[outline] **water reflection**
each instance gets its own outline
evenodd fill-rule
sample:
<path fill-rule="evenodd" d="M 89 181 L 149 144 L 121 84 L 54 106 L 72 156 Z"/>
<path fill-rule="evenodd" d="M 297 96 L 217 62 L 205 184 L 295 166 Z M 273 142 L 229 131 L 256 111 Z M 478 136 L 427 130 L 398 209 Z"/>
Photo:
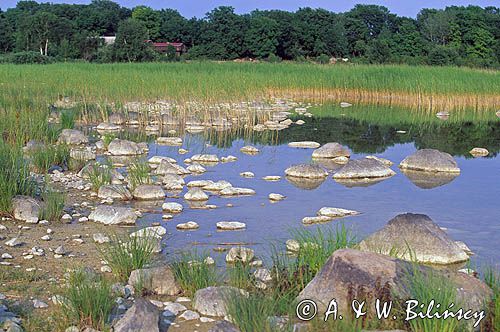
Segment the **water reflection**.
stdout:
<path fill-rule="evenodd" d="M 418 171 L 406 170 L 400 170 L 413 184 L 422 189 L 431 189 L 445 185 L 452 182 L 460 173 L 431 173 Z"/>

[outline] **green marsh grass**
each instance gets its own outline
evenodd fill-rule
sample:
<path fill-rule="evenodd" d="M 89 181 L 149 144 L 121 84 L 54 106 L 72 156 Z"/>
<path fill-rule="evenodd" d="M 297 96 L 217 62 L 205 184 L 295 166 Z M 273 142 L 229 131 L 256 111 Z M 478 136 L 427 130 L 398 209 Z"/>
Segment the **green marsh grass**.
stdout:
<path fill-rule="evenodd" d="M 61 129 L 73 129 L 75 125 L 75 121 L 77 116 L 77 112 L 74 110 L 62 110 L 60 116 L 60 123 Z"/>
<path fill-rule="evenodd" d="M 63 302 L 64 312 L 68 319 L 82 327 L 86 326 L 90 326 L 97 329 L 103 329 L 108 320 L 110 314 L 115 303 L 110 284 L 104 279 L 96 275 L 90 274 L 82 270 L 77 270 L 70 274 L 67 288 L 64 295 L 65 299 Z"/>
<path fill-rule="evenodd" d="M 65 203 L 65 194 L 61 192 L 56 191 L 50 188 L 48 188 L 41 193 L 42 206 L 39 218 L 42 220 L 54 221 L 58 221 L 62 216 Z"/>
<path fill-rule="evenodd" d="M 491 301 L 488 305 L 488 319 L 486 323 L 486 327 L 482 331 L 500 331 L 500 273 L 492 267 L 488 267 L 484 274 L 484 280 L 487 285 L 492 289 L 493 293 L 493 297 Z"/>
<path fill-rule="evenodd" d="M 128 175 L 127 179 L 130 187 L 133 191 L 137 186 L 144 184 L 151 184 L 152 180 L 150 176 L 150 167 L 146 161 L 142 160 L 137 160 L 131 164 L 128 168 Z"/>
<path fill-rule="evenodd" d="M 252 269 L 250 265 L 240 261 L 236 261 L 235 263 L 227 267 L 226 275 L 228 284 L 235 287 L 242 289 L 250 290 L 254 287 L 255 279 L 252 273 Z"/>
<path fill-rule="evenodd" d="M 87 170 L 87 174 L 93 190 L 97 191 L 101 186 L 111 184 L 112 180 L 112 170 L 110 164 L 102 164 L 97 162 L 89 165 Z"/>
<path fill-rule="evenodd" d="M 275 315 L 275 299 L 266 295 L 258 293 L 251 293 L 247 296 L 230 293 L 225 300 L 226 304 L 226 311 L 232 322 L 243 332 L 251 332 L 260 331 L 264 332 L 283 331 L 274 326 L 268 318 Z"/>
<path fill-rule="evenodd" d="M 38 186 L 30 173 L 29 166 L 24 159 L 22 150 L 16 146 L 12 146 L 0 141 L 0 214 L 8 214 L 11 212 L 12 202 L 12 198 L 17 195 L 21 195 L 32 196 L 36 194 Z"/>
<path fill-rule="evenodd" d="M 215 264 L 206 264 L 205 261 L 209 254 L 202 254 L 195 252 L 187 252 L 181 254 L 171 265 L 176 279 L 183 290 L 186 296 L 193 296 L 197 290 L 212 286 L 217 286 L 219 283 L 219 275 Z"/>
<path fill-rule="evenodd" d="M 37 147 L 36 147 L 30 151 L 31 162 L 38 173 L 44 174 L 48 171 L 51 166 L 59 166 L 64 168 L 68 165 L 70 157 L 70 153 L 69 148 L 65 145 L 42 145 Z"/>
<path fill-rule="evenodd" d="M 126 282 L 133 270 L 146 268 L 148 266 L 155 260 L 155 250 L 158 244 L 158 240 L 154 233 L 146 232 L 140 236 L 126 237 L 115 235 L 111 236 L 111 243 L 105 248 L 98 247 L 101 254 L 101 256 L 111 268 L 114 275 L 120 282 Z"/>

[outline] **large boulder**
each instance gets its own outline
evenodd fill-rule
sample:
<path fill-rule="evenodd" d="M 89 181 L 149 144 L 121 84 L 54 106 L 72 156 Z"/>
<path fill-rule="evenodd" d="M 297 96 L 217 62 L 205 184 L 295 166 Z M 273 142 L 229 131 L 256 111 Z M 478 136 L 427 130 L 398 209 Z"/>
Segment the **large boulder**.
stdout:
<path fill-rule="evenodd" d="M 460 171 L 459 167 L 454 159 L 450 154 L 433 149 L 423 149 L 417 151 L 413 154 L 407 157 L 400 163 L 399 167 L 402 169 L 406 169 L 418 171 L 436 172 L 440 172 L 459 173 Z"/>
<path fill-rule="evenodd" d="M 399 215 L 389 221 L 385 227 L 369 236 L 359 244 L 360 250 L 375 252 L 387 255 L 391 254 L 406 260 L 415 260 L 422 263 L 437 264 L 451 264 L 466 261 L 470 258 L 444 231 L 427 216 L 422 214 L 414 214 L 409 213 Z"/>
<path fill-rule="evenodd" d="M 103 205 L 99 205 L 89 216 L 89 220 L 107 225 L 132 225 L 136 223 L 137 216 L 133 209 L 125 207 L 119 207 Z"/>
<path fill-rule="evenodd" d="M 155 174 L 158 175 L 165 175 L 170 174 L 181 175 L 185 175 L 190 174 L 190 172 L 180 165 L 174 164 L 166 160 L 162 160 L 159 164 L 157 168 L 155 170 Z"/>
<path fill-rule="evenodd" d="M 306 299 L 315 301 L 320 312 L 324 311 L 332 299 L 336 299 L 340 312 L 347 310 L 353 299 L 367 299 L 366 308 L 371 308 L 377 298 L 382 299 L 387 298 L 389 294 L 402 294 L 401 297 L 406 297 L 408 280 L 414 271 L 420 271 L 426 275 L 441 276 L 448 280 L 456 286 L 457 299 L 463 303 L 462 307 L 478 310 L 487 303 L 492 294 L 488 286 L 478 279 L 461 272 L 438 270 L 404 261 L 389 256 L 368 252 L 364 252 L 352 249 L 342 249 L 334 252 L 313 279 L 298 296 L 298 301 Z"/>
<path fill-rule="evenodd" d="M 233 324 L 226 320 L 225 320 L 217 322 L 213 327 L 212 327 L 207 331 L 209 332 L 240 332 L 240 330 Z"/>
<path fill-rule="evenodd" d="M 333 143 L 328 143 L 313 151 L 312 156 L 312 158 L 325 158 L 330 159 L 339 158 L 341 157 L 348 158 L 350 157 L 350 153 L 348 149 L 342 146 L 341 144 L 335 142 Z"/>
<path fill-rule="evenodd" d="M 229 286 L 222 286 L 218 287 L 210 287 L 198 290 L 194 296 L 194 309 L 203 315 L 223 317 L 227 315 L 226 306 L 226 302 L 229 297 L 238 296 L 245 296 L 248 294 L 243 290 Z"/>
<path fill-rule="evenodd" d="M 128 284 L 135 286 L 140 285 L 152 293 L 159 295 L 166 295 L 171 296 L 179 294 L 181 290 L 175 279 L 174 273 L 172 271 L 168 266 L 157 267 L 144 269 L 140 269 L 132 271 L 128 280 Z"/>
<path fill-rule="evenodd" d="M 383 178 L 390 177 L 396 174 L 395 172 L 385 165 L 379 161 L 372 159 L 365 158 L 357 160 L 351 160 L 342 168 L 333 175 L 334 179 L 353 179 L 376 178 Z"/>
<path fill-rule="evenodd" d="M 78 145 L 85 144 L 89 142 L 88 137 L 82 132 L 78 130 L 72 129 L 63 129 L 58 139 L 58 143 L 61 144 L 74 145 Z"/>
<path fill-rule="evenodd" d="M 125 186 L 121 185 L 117 185 L 111 184 L 113 185 L 104 185 L 99 188 L 98 193 L 98 197 L 102 199 L 108 199 L 110 198 L 114 200 L 130 200 L 133 198 L 131 193 L 130 192 Z"/>
<path fill-rule="evenodd" d="M 135 199 L 142 200 L 162 200 L 164 199 L 166 195 L 164 191 L 161 187 L 162 186 L 154 185 L 143 184 L 136 187 L 133 192 L 133 196 Z"/>
<path fill-rule="evenodd" d="M 114 139 L 108 146 L 108 151 L 111 155 L 116 156 L 128 156 L 139 155 L 143 153 L 143 149 L 136 143 L 131 141 L 118 139 Z"/>
<path fill-rule="evenodd" d="M 298 165 L 294 165 L 286 169 L 285 172 L 286 175 L 292 177 L 303 178 L 322 179 L 328 176 L 328 172 L 320 166 L 308 164 L 300 164 Z"/>
<path fill-rule="evenodd" d="M 142 298 L 138 298 L 132 307 L 128 309 L 124 316 L 114 325 L 113 332 L 159 332 L 159 325 L 160 313 L 157 307 L 148 300 Z"/>
<path fill-rule="evenodd" d="M 41 208 L 39 202 L 35 199 L 31 197 L 25 196 L 17 196 L 12 199 L 13 216 L 16 220 L 25 221 L 29 223 L 37 223 L 39 219 L 39 216 Z"/>

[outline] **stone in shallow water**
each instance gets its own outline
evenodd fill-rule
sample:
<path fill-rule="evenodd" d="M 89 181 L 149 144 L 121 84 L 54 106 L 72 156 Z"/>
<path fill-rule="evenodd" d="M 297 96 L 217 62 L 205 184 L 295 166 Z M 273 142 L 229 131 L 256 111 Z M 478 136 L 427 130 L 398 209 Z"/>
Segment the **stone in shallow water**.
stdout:
<path fill-rule="evenodd" d="M 243 177 L 247 178 L 251 178 L 255 177 L 255 174 L 252 172 L 246 171 L 248 172 L 244 172 L 240 173 L 240 176 Z"/>
<path fill-rule="evenodd" d="M 262 179 L 266 181 L 274 182 L 275 181 L 279 181 L 281 180 L 281 176 L 264 176 Z"/>
<path fill-rule="evenodd" d="M 222 222 L 217 222 L 216 227 L 217 225 L 217 229 L 224 230 L 239 230 L 244 229 L 246 228 L 246 224 L 241 222 L 229 221 L 220 221 Z"/>
<path fill-rule="evenodd" d="M 181 137 L 158 137 L 156 141 L 156 143 L 160 145 L 173 146 L 181 146 L 183 142 Z"/>
<path fill-rule="evenodd" d="M 237 261 L 245 263 L 252 261 L 255 255 L 253 249 L 242 247 L 232 247 L 229 251 L 226 256 L 226 262 L 231 263 L 237 262 Z"/>
<path fill-rule="evenodd" d="M 99 188 L 98 193 L 98 197 L 102 199 L 106 199 L 110 198 L 114 200 L 131 200 L 133 197 L 129 190 L 124 186 L 122 185 L 104 185 Z"/>
<path fill-rule="evenodd" d="M 144 152 L 142 148 L 136 143 L 131 141 L 118 139 L 114 139 L 108 146 L 108 151 L 111 155 L 116 156 L 128 156 L 139 155 L 143 153 Z"/>
<path fill-rule="evenodd" d="M 255 193 L 256 192 L 252 189 L 247 188 L 229 187 L 227 187 L 220 191 L 220 194 L 223 196 L 231 196 L 250 195 L 254 195 Z"/>
<path fill-rule="evenodd" d="M 275 201 L 280 201 L 285 199 L 287 197 L 285 196 L 280 194 L 274 193 L 270 193 L 268 197 L 270 199 L 268 200 Z"/>
<path fill-rule="evenodd" d="M 203 187 L 203 189 L 209 191 L 213 192 L 217 192 L 221 191 L 226 188 L 232 187 L 231 183 L 230 183 L 227 181 L 223 180 L 219 180 L 219 181 L 209 184 Z"/>
<path fill-rule="evenodd" d="M 372 159 L 376 160 L 380 162 L 388 167 L 391 167 L 394 163 L 391 161 L 387 159 L 378 157 L 376 156 L 371 155 L 366 157 L 368 159 Z"/>
<path fill-rule="evenodd" d="M 151 167 L 156 167 L 164 160 L 174 164 L 178 162 L 174 159 L 169 157 L 163 156 L 154 156 L 147 160 Z"/>
<path fill-rule="evenodd" d="M 324 216 L 316 216 L 312 217 L 305 217 L 302 219 L 302 223 L 306 225 L 321 223 L 329 222 L 333 219 L 332 217 Z"/>
<path fill-rule="evenodd" d="M 253 146 L 245 146 L 240 149 L 241 152 L 246 154 L 253 155 L 259 153 L 259 149 Z"/>
<path fill-rule="evenodd" d="M 374 252 L 387 255 L 396 252 L 398 258 L 409 260 L 415 259 L 417 262 L 433 264 L 452 264 L 467 261 L 469 257 L 454 241 L 450 239 L 446 233 L 426 215 L 409 213 L 397 216 L 388 222 L 384 228 L 369 236 L 359 244 L 360 250 Z"/>
<path fill-rule="evenodd" d="M 289 182 L 296 187 L 305 190 L 313 190 L 317 188 L 323 183 L 325 182 L 326 178 L 327 177 L 317 178 L 307 178 L 291 176 L 286 176 L 287 181 Z"/>
<path fill-rule="evenodd" d="M 133 195 L 135 199 L 142 200 L 162 200 L 164 199 L 166 195 L 161 186 L 155 185 L 150 185 L 145 184 L 137 186 L 133 192 Z"/>
<path fill-rule="evenodd" d="M 217 155 L 209 154 L 195 154 L 190 158 L 192 161 L 210 163 L 218 163 L 219 161 L 219 159 Z"/>
<path fill-rule="evenodd" d="M 312 156 L 312 158 L 323 159 L 331 159 L 343 157 L 348 158 L 350 157 L 350 153 L 348 149 L 344 147 L 341 144 L 334 142 L 330 143 L 327 143 L 319 148 L 313 151 Z"/>
<path fill-rule="evenodd" d="M 189 222 L 183 223 L 177 225 L 176 228 L 180 230 L 194 230 L 199 228 L 199 226 L 196 222 L 190 221 Z"/>
<path fill-rule="evenodd" d="M 121 131 L 122 127 L 119 125 L 111 123 L 109 123 L 103 122 L 105 123 L 100 123 L 96 128 L 97 132 L 101 134 L 112 133 Z"/>
<path fill-rule="evenodd" d="M 161 239 L 167 232 L 166 228 L 162 226 L 150 226 L 152 227 L 147 227 L 139 230 L 130 234 L 130 237 L 155 237 L 159 239 Z"/>
<path fill-rule="evenodd" d="M 172 202 L 165 202 L 167 203 L 163 203 L 162 208 L 164 211 L 172 213 L 179 213 L 183 211 L 183 207 L 180 203 Z"/>
<path fill-rule="evenodd" d="M 375 178 L 381 178 L 390 177 L 396 174 L 395 172 L 377 160 L 364 158 L 365 159 L 354 160 L 350 160 L 344 167 L 334 174 L 333 179 L 352 179 Z"/>
<path fill-rule="evenodd" d="M 333 218 L 338 218 L 346 216 L 350 216 L 359 214 L 360 213 L 356 211 L 339 208 L 329 207 L 322 207 L 318 212 L 318 216 L 325 216 Z"/>
<path fill-rule="evenodd" d="M 459 173 L 460 171 L 455 160 L 450 154 L 433 149 L 422 149 L 417 151 L 413 154 L 407 157 L 400 163 L 399 167 L 402 169 L 406 169 L 418 171 L 436 172 L 440 172 Z"/>
<path fill-rule="evenodd" d="M 485 157 L 489 155 L 489 151 L 487 149 L 483 148 L 475 147 L 477 148 L 474 148 L 469 152 L 472 156 L 477 157 Z"/>
<path fill-rule="evenodd" d="M 288 176 L 302 178 L 310 178 L 317 179 L 324 178 L 328 176 L 328 172 L 320 166 L 308 164 L 301 164 L 297 165 L 293 165 L 285 170 L 285 174 Z"/>
<path fill-rule="evenodd" d="M 205 173 L 206 171 L 206 169 L 201 165 L 197 163 L 196 163 L 187 167 L 187 170 L 193 173 L 199 173 L 197 174 Z"/>
<path fill-rule="evenodd" d="M 297 148 L 303 148 L 307 149 L 309 148 L 313 148 L 315 149 L 320 147 L 321 146 L 319 143 L 312 141 L 299 141 L 297 142 L 292 142 L 288 143 L 289 148 L 290 147 Z"/>
<path fill-rule="evenodd" d="M 166 160 L 162 160 L 156 169 L 155 172 L 156 175 L 165 175 L 169 174 L 184 175 L 190 174 L 190 171 L 179 165 L 171 163 Z"/>
<path fill-rule="evenodd" d="M 205 201 L 209 199 L 209 196 L 201 189 L 197 187 L 192 187 L 194 188 L 190 188 L 188 192 L 184 195 L 184 199 L 190 201 Z"/>
<path fill-rule="evenodd" d="M 90 141 L 88 141 L 88 137 L 82 132 L 78 130 L 72 129 L 63 129 L 60 135 L 59 134 L 58 142 L 59 144 L 76 145 L 86 144 Z"/>

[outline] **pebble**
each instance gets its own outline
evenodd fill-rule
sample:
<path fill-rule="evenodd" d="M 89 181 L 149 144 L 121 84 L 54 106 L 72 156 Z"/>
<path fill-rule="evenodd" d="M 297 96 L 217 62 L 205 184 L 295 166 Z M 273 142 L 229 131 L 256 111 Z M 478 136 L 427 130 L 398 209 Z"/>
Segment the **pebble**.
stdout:
<path fill-rule="evenodd" d="M 183 314 L 178 317 L 180 318 L 188 321 L 191 320 L 195 320 L 200 318 L 200 315 L 196 312 L 189 310 L 188 310 L 183 313 Z"/>
<path fill-rule="evenodd" d="M 47 308 L 49 306 L 46 303 L 37 299 L 35 299 L 34 298 L 33 303 L 34 308 L 41 309 Z"/>

